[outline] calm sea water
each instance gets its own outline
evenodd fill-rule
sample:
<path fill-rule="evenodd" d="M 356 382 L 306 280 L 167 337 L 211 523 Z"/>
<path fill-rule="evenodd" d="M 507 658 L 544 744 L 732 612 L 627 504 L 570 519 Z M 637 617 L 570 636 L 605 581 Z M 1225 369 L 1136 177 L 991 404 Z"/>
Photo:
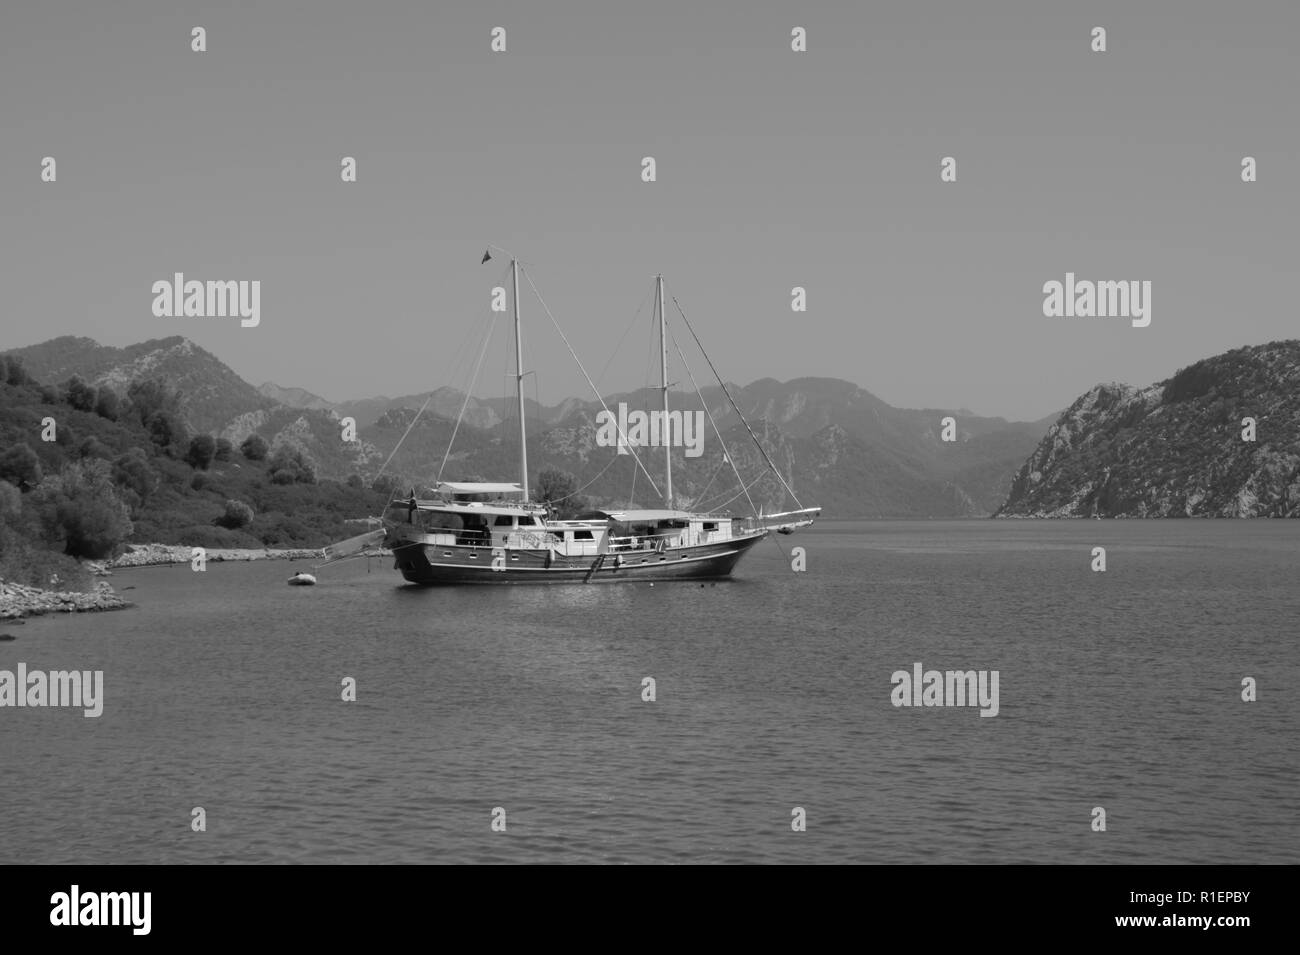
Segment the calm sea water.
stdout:
<path fill-rule="evenodd" d="M 970 522 L 829 523 L 753 551 L 730 583 L 443 589 L 408 588 L 384 560 L 325 567 L 316 588 L 288 588 L 289 562 L 122 570 L 112 580 L 139 604 L 130 611 L 1 624 L 0 667 L 103 669 L 105 714 L 88 720 L 78 710 L 0 709 L 0 862 L 44 862 L 1290 862 L 1300 861 L 1299 522 Z M 929 669 L 999 669 L 1000 715 L 981 719 L 976 708 L 894 708 L 889 676 L 920 661 Z M 795 574 L 780 549 L 806 547 L 808 572 Z M 1240 701 L 1241 677 L 1257 678 L 1259 702 Z M 1107 573 L 1090 572 L 1091 549 L 1107 547 Z M 1106 808 L 1107 832 L 1090 831 L 1093 806 Z M 207 832 L 191 832 L 191 808 L 206 809 Z M 340 700 L 343 677 L 357 679 L 357 702 Z M 807 810 L 807 832 L 790 830 L 794 806 Z M 491 832 L 492 809 L 505 808 L 507 832 Z M 657 680 L 657 701 L 641 701 L 641 680 Z"/>

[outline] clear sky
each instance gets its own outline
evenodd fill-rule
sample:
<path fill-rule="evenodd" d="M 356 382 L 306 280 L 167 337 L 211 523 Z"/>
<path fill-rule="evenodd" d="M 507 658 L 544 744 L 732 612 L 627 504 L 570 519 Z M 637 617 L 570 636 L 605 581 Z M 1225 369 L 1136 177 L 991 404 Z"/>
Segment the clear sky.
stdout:
<path fill-rule="evenodd" d="M 185 334 L 253 381 L 303 387 L 333 399 L 416 392 L 456 380 L 451 357 L 469 323 L 483 321 L 503 262 L 478 263 L 489 241 L 518 253 L 593 374 L 604 366 L 660 270 L 730 381 L 824 375 L 852 380 L 895 405 L 959 407 L 1026 420 L 1058 410 L 1099 380 L 1148 384 L 1199 358 L 1237 346 L 1296 336 L 1295 285 L 1300 158 L 1300 4 L 1293 2 L 678 2 L 177 2 L 34 2 L 0 7 L 0 280 L 4 287 L 2 348 L 73 333 L 114 345 Z M 1122 319 L 1044 318 L 1042 285 L 1070 271 L 1085 279 L 1152 281 L 1152 325 L 1138 330 Z M 261 280 L 261 323 L 153 316 L 151 284 L 178 271 L 193 279 Z M 523 298 L 528 354 L 544 402 L 585 391 L 536 302 Z M 644 383 L 645 335 L 624 344 L 601 383 L 609 391 Z M 341 157 L 357 157 L 358 183 L 340 181 Z M 939 182 L 941 157 L 956 157 L 957 183 Z M 790 312 L 790 289 L 807 288 L 808 313 Z M 1241 182 L 1240 160 L 1257 158 L 1259 182 Z M 1092 27 L 1107 28 L 1107 53 L 1090 52 Z M 641 157 L 656 157 L 658 182 L 641 182 Z M 42 157 L 56 157 L 57 183 L 40 182 Z M 507 29 L 507 53 L 489 51 L 494 26 Z M 207 29 L 207 53 L 190 51 L 193 26 Z M 790 51 L 794 26 L 807 28 L 808 52 Z M 500 392 L 500 360 L 484 393 Z"/>

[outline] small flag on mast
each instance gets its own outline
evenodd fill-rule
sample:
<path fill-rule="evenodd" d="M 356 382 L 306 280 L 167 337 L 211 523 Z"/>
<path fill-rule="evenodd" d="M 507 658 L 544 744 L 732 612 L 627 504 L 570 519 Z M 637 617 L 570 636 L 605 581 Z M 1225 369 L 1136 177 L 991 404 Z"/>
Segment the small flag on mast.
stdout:
<path fill-rule="evenodd" d="M 484 264 L 491 259 L 490 250 L 485 250 L 483 257 L 480 264 Z"/>

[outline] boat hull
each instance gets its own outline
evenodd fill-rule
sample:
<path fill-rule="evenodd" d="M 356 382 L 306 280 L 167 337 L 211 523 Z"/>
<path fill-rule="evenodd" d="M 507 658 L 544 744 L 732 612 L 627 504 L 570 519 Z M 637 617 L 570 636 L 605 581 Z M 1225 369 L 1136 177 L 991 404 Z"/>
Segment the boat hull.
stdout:
<path fill-rule="evenodd" d="M 768 533 L 764 531 L 730 540 L 690 547 L 674 548 L 662 554 L 652 550 L 633 550 L 617 554 L 567 557 L 549 550 L 506 550 L 495 553 L 488 547 L 448 546 L 410 541 L 391 542 L 395 568 L 408 582 L 425 585 L 489 584 L 496 585 L 572 583 L 606 583 L 671 580 L 714 580 L 728 577 L 741 558 Z"/>

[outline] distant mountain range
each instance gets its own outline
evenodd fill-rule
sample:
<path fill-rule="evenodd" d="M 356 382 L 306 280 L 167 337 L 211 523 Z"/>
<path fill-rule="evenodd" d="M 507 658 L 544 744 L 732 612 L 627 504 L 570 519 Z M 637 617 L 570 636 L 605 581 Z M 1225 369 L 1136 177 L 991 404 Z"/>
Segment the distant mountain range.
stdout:
<path fill-rule="evenodd" d="M 123 348 L 106 347 L 88 338 L 63 337 L 5 353 L 21 358 L 29 374 L 48 384 L 60 384 L 74 375 L 124 392 L 134 378 L 163 377 L 183 393 L 182 409 L 191 428 L 239 441 L 255 431 L 272 443 L 291 442 L 312 455 L 323 478 L 374 477 L 426 399 L 429 406 L 388 467 L 405 485 L 429 484 L 443 467 L 443 479 L 515 479 L 517 467 L 513 398 L 470 398 L 450 387 L 416 395 L 333 402 L 300 388 L 248 384 L 211 353 L 177 335 Z M 898 409 L 848 381 L 807 377 L 782 383 L 770 378 L 728 388 L 771 457 L 805 503 L 822 504 L 827 517 L 951 517 L 989 515 L 1005 500 L 1009 481 L 1054 418 L 1019 423 L 944 409 Z M 550 407 L 526 401 L 531 470 L 553 465 L 573 473 L 586 494 L 601 503 L 652 502 L 656 496 L 631 459 L 595 444 L 597 401 L 572 398 Z M 681 502 L 716 507 L 732 497 L 731 508 L 748 510 L 742 491 L 709 427 L 702 457 L 687 458 L 674 449 L 674 493 Z M 689 411 L 708 407 L 745 482 L 754 481 L 764 469 L 762 458 L 719 387 L 696 394 L 673 393 L 673 407 Z M 791 504 L 770 474 L 748 489 L 756 505 L 770 509 Z M 608 407 L 656 408 L 658 394 L 649 391 L 605 396 Z M 638 449 L 651 476 L 662 487 L 662 451 Z M 957 441 L 941 441 L 942 419 L 950 415 L 957 420 Z M 358 441 L 341 441 L 341 418 L 357 420 Z M 445 467 L 442 457 L 463 404 L 466 412 Z"/>
<path fill-rule="evenodd" d="M 999 516 L 1077 517 L 1167 517 L 1171 516 L 1300 517 L 1300 341 L 1291 340 L 1238 349 L 1194 363 L 1168 379 L 1142 389 L 1120 384 L 1098 385 L 1075 401 L 1052 427 L 1017 474 Z M 1254 419 L 1254 441 L 1243 439 L 1249 435 L 1247 418 Z"/>

